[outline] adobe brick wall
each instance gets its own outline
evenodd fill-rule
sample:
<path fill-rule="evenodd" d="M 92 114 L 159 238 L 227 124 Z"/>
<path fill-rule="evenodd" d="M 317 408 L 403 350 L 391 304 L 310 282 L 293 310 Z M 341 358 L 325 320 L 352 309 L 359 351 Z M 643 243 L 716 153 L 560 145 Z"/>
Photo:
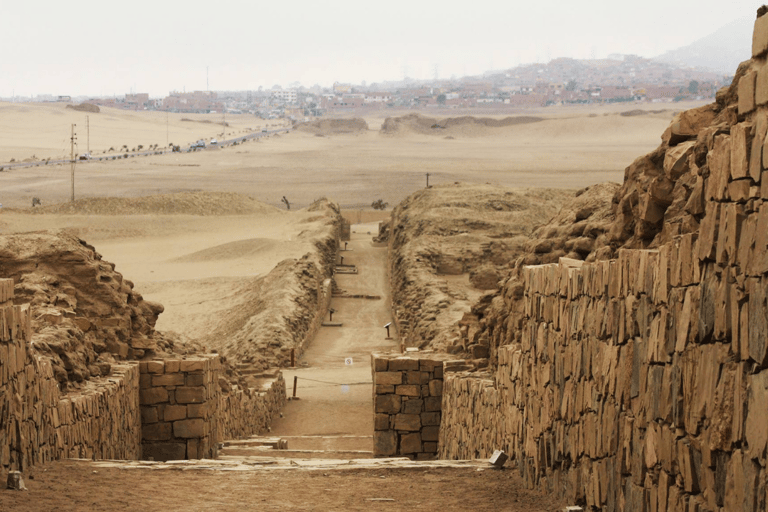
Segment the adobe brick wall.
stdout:
<path fill-rule="evenodd" d="M 234 389 L 220 393 L 218 399 L 219 403 L 218 408 L 219 412 L 217 430 L 219 434 L 218 442 L 228 439 L 237 439 L 262 434 L 270 427 L 273 419 L 286 404 L 286 386 L 282 373 L 278 372 L 276 377 L 258 389 Z"/>
<path fill-rule="evenodd" d="M 50 362 L 31 353 L 31 322 L 29 305 L 12 305 L 13 291 L 13 279 L 0 279 L 0 467 L 1 471 L 16 470 L 24 471 L 32 465 L 67 457 L 114 459 L 137 459 L 140 452 L 140 423 L 138 399 L 139 373 L 137 364 L 112 365 L 112 375 L 87 382 L 85 388 L 62 397 Z"/>

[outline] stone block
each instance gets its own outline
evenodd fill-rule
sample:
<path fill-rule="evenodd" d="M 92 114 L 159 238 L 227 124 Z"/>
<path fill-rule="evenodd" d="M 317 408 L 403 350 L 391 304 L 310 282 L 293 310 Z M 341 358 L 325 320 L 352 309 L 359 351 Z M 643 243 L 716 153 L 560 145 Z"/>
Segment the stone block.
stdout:
<path fill-rule="evenodd" d="M 142 459 L 145 460 L 164 461 L 173 460 L 186 460 L 186 442 L 168 442 L 166 443 L 148 443 L 142 445 Z"/>
<path fill-rule="evenodd" d="M 739 179 L 749 177 L 749 156 L 751 152 L 751 139 L 752 125 L 747 123 L 740 123 L 731 127 L 731 154 L 730 167 L 731 179 Z"/>
<path fill-rule="evenodd" d="M 710 174 L 707 180 L 706 199 L 721 201 L 725 199 L 726 195 L 728 182 L 730 177 L 731 151 L 731 138 L 727 135 L 717 135 L 715 138 L 714 148 L 707 154 L 707 160 L 710 171 Z"/>
<path fill-rule="evenodd" d="M 202 453 L 202 447 L 199 438 L 191 438 L 187 440 L 186 444 L 187 448 L 187 459 L 191 460 L 194 459 L 198 459 L 204 457 Z"/>
<path fill-rule="evenodd" d="M 204 402 L 206 399 L 206 391 L 204 387 L 180 387 L 175 390 L 175 396 L 176 402 L 181 404 L 200 403 Z"/>
<path fill-rule="evenodd" d="M 170 422 L 179 420 L 187 418 L 187 407 L 184 405 L 162 405 L 161 408 L 161 418 L 163 421 Z"/>
<path fill-rule="evenodd" d="M 180 360 L 166 360 L 165 363 L 165 368 L 167 373 L 178 373 L 181 371 L 180 368 Z"/>
<path fill-rule="evenodd" d="M 156 423 L 159 419 L 158 415 L 158 411 L 156 407 L 141 407 L 141 418 L 142 424 Z"/>
<path fill-rule="evenodd" d="M 489 460 L 491 464 L 498 468 L 502 468 L 508 459 L 508 457 L 503 451 L 499 450 L 495 450 Z"/>
<path fill-rule="evenodd" d="M 668 149 L 665 155 L 664 162 L 664 169 L 665 173 L 670 180 L 676 181 L 680 176 L 688 171 L 688 158 L 693 153 L 693 149 L 696 143 L 695 141 L 686 141 Z"/>
<path fill-rule="evenodd" d="M 375 456 L 392 456 L 397 454 L 397 446 L 398 438 L 397 433 L 391 430 L 387 430 L 383 431 L 374 431 L 373 437 L 374 445 L 373 451 Z"/>
<path fill-rule="evenodd" d="M 394 394 L 395 390 L 395 386 L 393 385 L 381 385 L 377 384 L 375 387 L 375 392 L 377 395 L 390 394 Z"/>
<path fill-rule="evenodd" d="M 405 384 L 411 384 L 420 385 L 422 384 L 421 379 L 421 371 L 406 371 L 405 374 L 406 380 Z"/>
<path fill-rule="evenodd" d="M 210 411 L 210 401 L 202 404 L 190 404 L 186 405 L 187 413 L 187 418 L 208 418 Z"/>
<path fill-rule="evenodd" d="M 374 408 L 376 413 L 396 414 L 400 412 L 401 406 L 401 397 L 397 395 L 377 395 L 374 400 Z"/>
<path fill-rule="evenodd" d="M 202 386 L 205 384 L 205 375 L 201 373 L 194 373 L 192 374 L 187 374 L 184 384 L 189 387 L 193 387 Z"/>
<path fill-rule="evenodd" d="M 374 371 L 377 372 L 386 372 L 388 369 L 388 361 L 386 358 L 378 357 L 374 357 L 373 363 Z"/>
<path fill-rule="evenodd" d="M 401 414 L 403 413 L 395 415 L 395 423 L 394 428 L 395 430 L 410 431 L 418 431 L 421 429 L 420 414 Z"/>
<path fill-rule="evenodd" d="M 751 198 L 751 179 L 740 179 L 732 181 L 728 184 L 728 195 L 731 200 L 738 203 L 744 203 Z"/>
<path fill-rule="evenodd" d="M 768 51 L 768 18 L 764 15 L 757 18 L 754 25 L 752 44 L 752 57 L 758 57 Z"/>
<path fill-rule="evenodd" d="M 180 373 L 172 374 L 165 373 L 167 374 L 155 375 L 152 376 L 152 386 L 179 386 L 184 385 L 185 381 L 184 375 Z"/>
<path fill-rule="evenodd" d="M 424 401 L 421 399 L 407 399 L 402 401 L 401 408 L 401 412 L 407 414 L 418 414 L 422 413 Z"/>
<path fill-rule="evenodd" d="M 188 359 L 186 360 L 180 360 L 180 372 L 186 372 L 203 371 L 207 369 L 208 359 Z"/>
<path fill-rule="evenodd" d="M 205 422 L 201 419 L 195 418 L 191 419 L 181 420 L 173 422 L 173 433 L 175 437 L 184 438 L 200 438 L 207 434 L 205 427 Z"/>
<path fill-rule="evenodd" d="M 421 422 L 423 426 L 435 426 L 435 425 L 439 426 L 441 421 L 441 412 L 422 412 L 421 415 Z"/>
<path fill-rule="evenodd" d="M 759 182 L 761 173 L 763 168 L 763 149 L 764 143 L 768 134 L 768 113 L 762 108 L 756 115 L 754 135 L 751 145 L 751 149 L 749 161 L 749 175 L 755 182 Z M 768 66 L 762 68 L 768 71 Z M 765 85 L 768 86 L 768 81 Z"/>
<path fill-rule="evenodd" d="M 160 374 L 164 373 L 165 366 L 163 361 L 146 361 L 146 372 L 153 374 Z"/>
<path fill-rule="evenodd" d="M 422 441 L 432 441 L 437 442 L 439 439 L 439 432 L 440 426 L 424 426 L 421 431 Z"/>
<path fill-rule="evenodd" d="M 163 441 L 171 439 L 173 430 L 171 423 L 160 422 L 160 423 L 147 424 L 142 426 L 142 439 L 146 441 Z"/>
<path fill-rule="evenodd" d="M 376 385 L 398 385 L 403 384 L 403 376 L 401 372 L 377 372 L 375 375 L 375 381 Z"/>
<path fill-rule="evenodd" d="M 390 359 L 388 366 L 389 371 L 398 371 L 419 370 L 419 360 L 415 359 L 403 358 Z"/>
<path fill-rule="evenodd" d="M 424 442 L 423 445 L 423 451 L 427 453 L 433 453 L 431 454 L 437 453 L 438 449 L 438 443 L 436 442 Z"/>
<path fill-rule="evenodd" d="M 161 387 L 157 388 L 148 388 L 140 390 L 140 403 L 143 405 L 151 405 L 166 402 L 168 401 L 168 391 L 164 388 Z"/>
<path fill-rule="evenodd" d="M 403 434 L 400 439 L 400 446 L 399 453 L 403 455 L 412 454 L 418 453 L 422 451 L 421 439 L 421 435 L 418 433 L 412 433 L 408 434 Z"/>
<path fill-rule="evenodd" d="M 374 417 L 374 430 L 378 431 L 389 430 L 390 427 L 389 422 L 390 415 L 383 413 L 376 413 Z"/>
<path fill-rule="evenodd" d="M 419 385 L 397 385 L 396 388 L 396 395 L 420 397 L 421 395 L 421 389 Z"/>
<path fill-rule="evenodd" d="M 443 380 L 433 380 L 429 382 L 429 395 L 432 397 L 438 397 L 442 396 L 443 388 Z"/>
<path fill-rule="evenodd" d="M 427 412 L 438 412 L 442 410 L 442 397 L 425 397 L 425 403 L 424 410 Z"/>
<path fill-rule="evenodd" d="M 739 115 L 747 114 L 755 109 L 755 90 L 757 74 L 754 70 L 750 70 L 741 77 L 738 84 L 738 111 Z"/>
<path fill-rule="evenodd" d="M 140 389 L 148 388 L 152 387 L 152 375 L 147 373 L 142 373 L 139 378 L 139 385 Z"/>

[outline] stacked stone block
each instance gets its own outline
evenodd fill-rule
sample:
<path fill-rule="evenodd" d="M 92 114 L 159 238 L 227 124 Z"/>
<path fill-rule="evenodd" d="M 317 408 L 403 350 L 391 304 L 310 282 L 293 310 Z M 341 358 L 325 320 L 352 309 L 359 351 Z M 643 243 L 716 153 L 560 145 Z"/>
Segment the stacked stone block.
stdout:
<path fill-rule="evenodd" d="M 372 354 L 374 413 L 374 457 L 405 456 L 415 460 L 430 460 L 436 458 L 442 409 L 443 367 L 444 358 L 436 355 L 409 356 Z"/>
<path fill-rule="evenodd" d="M 286 401 L 286 391 L 285 382 L 281 372 L 277 372 L 275 379 L 270 381 L 259 389 L 233 389 L 228 392 L 220 392 L 218 399 L 218 429 L 219 437 L 218 442 L 229 439 L 243 438 L 264 433 L 270 427 L 272 420 L 284 406 Z"/>
<path fill-rule="evenodd" d="M 31 322 L 29 305 L 13 305 L 13 280 L 0 278 L 0 467 L 4 470 L 25 470 L 32 465 L 69 457 L 115 459 L 138 459 L 141 445 L 138 400 L 139 371 L 136 364 L 113 365 L 111 375 L 106 378 L 94 379 L 78 392 L 62 396 L 49 361 L 33 354 L 31 348 Z"/>
<path fill-rule="evenodd" d="M 195 358 L 146 361 L 140 363 L 140 396 L 142 423 L 142 458 L 157 460 L 177 460 L 215 458 L 217 452 L 218 432 L 219 378 L 220 360 L 217 355 Z"/>

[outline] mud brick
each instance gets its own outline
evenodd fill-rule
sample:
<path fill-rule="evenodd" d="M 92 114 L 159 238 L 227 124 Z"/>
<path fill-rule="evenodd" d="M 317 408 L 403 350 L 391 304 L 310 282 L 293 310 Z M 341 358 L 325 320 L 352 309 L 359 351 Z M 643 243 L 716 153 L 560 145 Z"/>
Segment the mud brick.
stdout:
<path fill-rule="evenodd" d="M 166 422 L 175 421 L 187 418 L 187 407 L 183 405 L 164 405 L 160 407 L 161 411 L 161 419 Z"/>
<path fill-rule="evenodd" d="M 396 371 L 419 370 L 419 361 L 415 359 L 403 358 L 390 359 L 388 366 L 389 371 Z"/>
<path fill-rule="evenodd" d="M 413 454 L 417 453 L 422 452 L 421 439 L 421 435 L 418 433 L 413 433 L 409 434 L 404 434 L 401 436 L 399 453 L 404 455 L 409 454 Z"/>
<path fill-rule="evenodd" d="M 401 412 L 407 414 L 418 414 L 422 413 L 424 401 L 421 399 L 411 399 L 409 400 L 403 400 L 401 407 Z"/>
<path fill-rule="evenodd" d="M 180 371 L 185 372 L 204 371 L 207 365 L 206 364 L 208 361 L 205 359 L 189 359 L 180 361 Z"/>
<path fill-rule="evenodd" d="M 205 423 L 202 419 L 196 418 L 194 419 L 187 419 L 173 422 L 173 433 L 175 437 L 184 438 L 199 438 L 206 435 L 205 427 Z"/>
<path fill-rule="evenodd" d="M 201 386 L 205 384 L 205 375 L 198 373 L 188 374 L 186 377 L 185 382 L 182 382 L 182 385 L 186 384 L 186 386 L 190 387 Z M 181 375 L 183 374 L 178 374 Z"/>
<path fill-rule="evenodd" d="M 749 175 L 749 157 L 751 152 L 751 148 L 750 144 L 751 140 L 752 125 L 747 123 L 740 123 L 731 127 L 731 152 L 730 171 L 731 179 L 736 179 L 747 178 Z"/>
<path fill-rule="evenodd" d="M 200 404 L 189 404 L 186 406 L 188 418 L 206 418 L 209 416 L 210 408 L 210 402 Z"/>
<path fill-rule="evenodd" d="M 441 420 L 441 412 L 422 412 L 421 415 L 421 421 L 422 425 L 427 426 L 431 426 L 438 425 L 439 427 Z"/>
<path fill-rule="evenodd" d="M 741 77 L 738 84 L 738 111 L 739 115 L 749 113 L 755 109 L 755 95 L 757 72 L 750 70 Z"/>
<path fill-rule="evenodd" d="M 152 386 L 177 386 L 184 385 L 185 382 L 184 375 L 179 373 L 174 374 L 170 374 L 166 373 L 161 375 L 152 375 Z"/>
<path fill-rule="evenodd" d="M 396 394 L 404 396 L 412 396 L 416 397 L 420 396 L 421 389 L 419 385 L 397 385 L 396 388 Z"/>
<path fill-rule="evenodd" d="M 403 384 L 403 374 L 400 372 L 377 372 L 375 375 L 375 381 L 377 385 L 398 385 Z"/>
<path fill-rule="evenodd" d="M 141 418 L 142 424 L 156 423 L 159 420 L 158 415 L 158 411 L 156 407 L 141 407 Z"/>
<path fill-rule="evenodd" d="M 418 431 L 421 429 L 420 414 L 396 414 L 395 421 L 395 430 L 410 431 Z"/>
<path fill-rule="evenodd" d="M 388 369 L 388 361 L 386 358 L 378 357 L 373 357 L 373 367 L 375 372 L 386 372 Z"/>
<path fill-rule="evenodd" d="M 175 390 L 175 401 L 180 404 L 201 403 L 206 400 L 206 391 L 204 387 L 180 387 Z"/>
<path fill-rule="evenodd" d="M 377 384 L 375 390 L 377 395 L 389 394 L 393 394 L 395 391 L 395 386 L 393 385 L 381 385 Z"/>
<path fill-rule="evenodd" d="M 171 423 L 159 422 L 161 423 L 155 423 L 142 426 L 142 439 L 146 441 L 162 441 L 171 439 L 173 430 Z"/>
<path fill-rule="evenodd" d="M 156 374 L 160 374 L 164 373 L 165 366 L 163 361 L 146 361 L 146 373 Z"/>
<path fill-rule="evenodd" d="M 382 431 L 390 429 L 389 420 L 390 415 L 383 413 L 376 413 L 374 419 L 374 430 L 378 431 Z"/>
<path fill-rule="evenodd" d="M 768 51 L 768 17 L 762 16 L 757 18 L 754 25 L 752 44 L 752 57 L 758 57 Z"/>
<path fill-rule="evenodd" d="M 142 389 L 140 392 L 140 403 L 143 405 L 151 405 L 168 401 L 168 392 L 165 388 L 159 387 L 161 388 L 152 388 Z"/>
<path fill-rule="evenodd" d="M 397 452 L 398 437 L 396 432 L 389 430 L 383 431 L 374 431 L 373 437 L 374 445 L 374 456 L 391 456 L 396 454 Z"/>
<path fill-rule="evenodd" d="M 442 410 L 442 397 L 426 397 L 425 400 L 425 405 L 424 410 L 427 412 L 438 412 Z"/>
<path fill-rule="evenodd" d="M 380 413 L 397 414 L 401 408 L 401 397 L 397 395 L 380 395 L 375 397 L 375 412 Z"/>

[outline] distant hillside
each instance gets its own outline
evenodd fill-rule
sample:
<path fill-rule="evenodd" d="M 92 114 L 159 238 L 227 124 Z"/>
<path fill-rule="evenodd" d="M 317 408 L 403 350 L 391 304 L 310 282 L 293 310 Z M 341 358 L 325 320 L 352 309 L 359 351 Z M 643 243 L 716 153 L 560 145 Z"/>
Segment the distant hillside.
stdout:
<path fill-rule="evenodd" d="M 707 69 L 728 75 L 735 73 L 739 63 L 751 54 L 751 41 L 754 22 L 754 18 L 746 17 L 729 23 L 711 34 L 683 47 L 668 52 L 653 59 L 655 60 L 679 66 L 687 66 Z"/>

